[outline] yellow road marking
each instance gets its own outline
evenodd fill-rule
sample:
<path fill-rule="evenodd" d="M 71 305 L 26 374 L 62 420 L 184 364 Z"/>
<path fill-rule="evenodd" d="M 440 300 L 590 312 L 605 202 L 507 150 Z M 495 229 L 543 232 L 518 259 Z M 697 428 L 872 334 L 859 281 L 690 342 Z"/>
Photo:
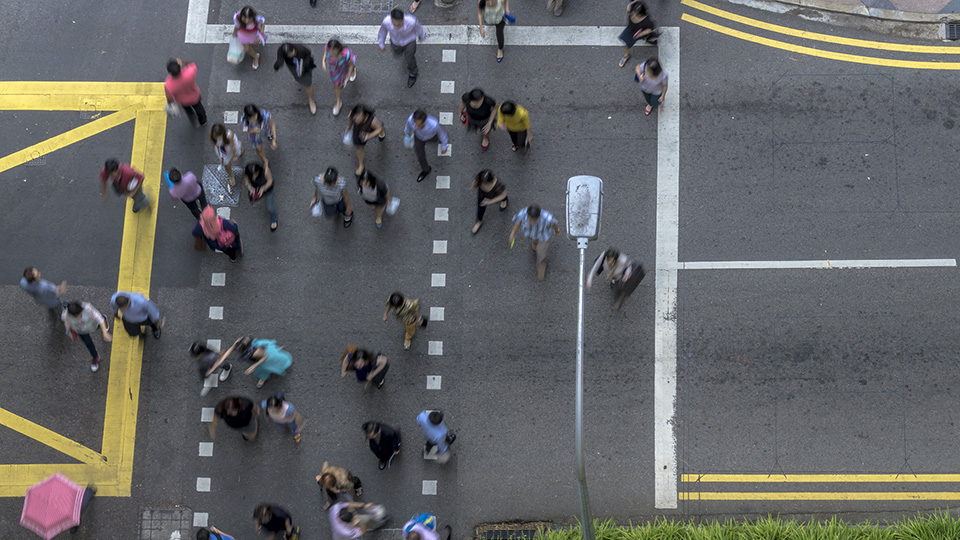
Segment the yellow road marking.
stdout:
<path fill-rule="evenodd" d="M 880 58 L 827 51 L 787 43 L 750 34 L 733 29 L 684 13 L 681 20 L 733 37 L 747 41 L 796 53 L 834 60 L 887 67 L 896 67 L 914 69 L 947 70 L 960 70 L 960 62 L 909 61 L 905 60 Z"/>
<path fill-rule="evenodd" d="M 0 408 L 0 424 L 40 442 L 81 462 L 90 465 L 102 466 L 105 458 L 99 453 L 46 428 L 21 417 L 5 409 Z"/>
<path fill-rule="evenodd" d="M 808 500 L 819 501 L 902 501 L 906 500 L 949 501 L 960 500 L 960 492 L 679 492 L 679 500 L 700 501 L 800 501 Z"/>
<path fill-rule="evenodd" d="M 82 82 L 11 81 L 0 81 L 0 110 L 86 111 L 115 111 L 130 107 L 135 107 L 153 110 L 162 110 L 166 102 L 162 83 Z"/>
<path fill-rule="evenodd" d="M 819 33 L 802 31 L 792 28 L 764 22 L 738 15 L 709 6 L 693 0 L 683 0 L 681 4 L 697 9 L 728 20 L 769 31 L 806 39 L 856 47 L 902 52 L 934 54 L 960 54 L 960 47 L 934 46 L 902 44 L 864 40 L 840 37 Z"/>
<path fill-rule="evenodd" d="M 960 482 L 960 474 L 788 474 L 784 475 L 760 474 L 684 474 L 680 477 L 682 482 L 691 483 L 695 482 L 708 483 L 854 483 L 939 483 Z"/>
<path fill-rule="evenodd" d="M 22 164 L 117 126 L 135 118 L 137 114 L 137 108 L 129 107 L 70 130 L 13 153 L 0 159 L 0 173 Z"/>

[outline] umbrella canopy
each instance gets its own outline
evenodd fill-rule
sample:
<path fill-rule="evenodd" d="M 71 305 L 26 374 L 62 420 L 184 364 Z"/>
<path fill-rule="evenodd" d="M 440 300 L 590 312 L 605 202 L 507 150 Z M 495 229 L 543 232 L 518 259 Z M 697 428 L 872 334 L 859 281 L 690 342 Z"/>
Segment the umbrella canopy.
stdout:
<path fill-rule="evenodd" d="M 84 489 L 61 474 L 58 473 L 29 488 L 26 493 L 20 524 L 47 540 L 72 527 L 79 525 L 81 507 Z"/>

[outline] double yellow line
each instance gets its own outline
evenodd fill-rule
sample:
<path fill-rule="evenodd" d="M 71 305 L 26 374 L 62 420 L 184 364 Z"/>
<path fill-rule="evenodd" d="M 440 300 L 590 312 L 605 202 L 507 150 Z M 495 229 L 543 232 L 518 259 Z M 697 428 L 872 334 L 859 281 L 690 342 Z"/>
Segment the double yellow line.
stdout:
<path fill-rule="evenodd" d="M 682 5 L 692 8 L 722 19 L 768 32 L 802 39 L 837 45 L 898 53 L 908 53 L 934 55 L 941 54 L 960 55 L 960 47 L 950 46 L 933 46 L 902 44 L 846 38 L 825 34 L 804 31 L 765 22 L 738 15 L 703 4 L 694 0 L 682 0 Z M 960 62 L 904 60 L 835 52 L 789 43 L 752 34 L 709 21 L 685 12 L 682 16 L 681 20 L 733 37 L 758 44 L 792 52 L 826 59 L 872 65 L 915 69 L 960 70 Z"/>
<path fill-rule="evenodd" d="M 938 501 L 960 501 L 960 491 L 712 491 L 688 490 L 679 492 L 679 499 L 689 501 L 898 501 L 915 500 Z M 904 485 L 929 483 L 948 484 L 960 482 L 960 474 L 781 474 L 777 475 L 759 474 L 683 474 L 680 481 L 691 487 L 719 483 L 742 484 L 828 484 L 836 483 L 871 484 L 899 484 Z"/>

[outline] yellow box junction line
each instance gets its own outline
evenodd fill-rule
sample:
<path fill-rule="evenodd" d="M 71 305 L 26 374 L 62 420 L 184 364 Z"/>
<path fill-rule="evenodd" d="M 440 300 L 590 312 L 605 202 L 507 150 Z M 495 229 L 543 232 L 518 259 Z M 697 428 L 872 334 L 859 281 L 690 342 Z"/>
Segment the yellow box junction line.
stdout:
<path fill-rule="evenodd" d="M 901 492 L 879 491 L 835 491 L 777 492 L 745 491 L 739 490 L 733 491 L 685 491 L 679 493 L 679 500 L 698 501 L 899 501 L 916 500 L 947 501 L 960 500 L 960 492 L 944 491 L 905 491 Z M 960 483 L 960 474 L 877 474 L 871 473 L 859 474 L 681 474 L 681 482 L 688 484 L 715 484 L 719 483 L 748 484 L 766 483 L 787 484 L 804 484 L 895 483 L 900 485 L 930 483 Z"/>

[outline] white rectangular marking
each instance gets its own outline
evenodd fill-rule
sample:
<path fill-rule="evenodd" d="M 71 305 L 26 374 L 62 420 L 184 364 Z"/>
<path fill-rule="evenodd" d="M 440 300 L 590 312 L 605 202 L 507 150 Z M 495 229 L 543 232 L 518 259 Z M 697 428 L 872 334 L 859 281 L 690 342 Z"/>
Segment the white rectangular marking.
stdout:
<path fill-rule="evenodd" d="M 437 146 L 437 157 L 448 157 L 452 156 L 452 148 L 453 144 L 448 144 L 446 153 L 442 152 L 442 145 L 438 143 Z"/>
<path fill-rule="evenodd" d="M 422 483 L 422 495 L 437 495 L 437 480 L 424 480 Z"/>
<path fill-rule="evenodd" d="M 428 451 L 425 446 L 423 453 L 423 459 L 426 460 L 436 461 L 438 458 L 437 445 L 433 445 Z"/>
<path fill-rule="evenodd" d="M 223 206 L 216 209 L 217 216 L 226 220 L 229 220 L 231 215 L 231 208 L 227 206 Z"/>
<path fill-rule="evenodd" d="M 219 384 L 219 372 L 214 372 L 205 378 L 203 382 L 203 387 L 206 389 L 213 388 L 217 388 Z"/>
<path fill-rule="evenodd" d="M 442 52 L 442 62 L 456 62 L 456 50 L 452 49 L 443 49 Z"/>
<path fill-rule="evenodd" d="M 877 260 L 810 260 L 780 261 L 700 261 L 679 263 L 679 269 L 684 270 L 774 269 L 852 269 L 875 268 L 906 268 L 929 267 L 957 267 L 957 259 L 879 259 Z"/>
<path fill-rule="evenodd" d="M 434 240 L 433 243 L 433 254 L 447 254 L 447 241 L 443 240 Z"/>
<path fill-rule="evenodd" d="M 440 94 L 453 94 L 455 91 L 455 81 L 441 81 Z"/>
<path fill-rule="evenodd" d="M 211 479 L 207 477 L 197 477 L 196 488 L 198 492 L 209 492 L 211 487 Z"/>
<path fill-rule="evenodd" d="M 655 448 L 655 509 L 674 509 L 678 507 L 676 418 L 677 338 L 677 278 L 679 219 L 679 132 L 680 81 L 679 29 L 675 27 L 663 27 L 659 42 L 659 58 L 665 72 L 669 74 L 670 82 L 664 106 L 658 114 L 657 205 L 655 300 L 654 438 Z"/>
<path fill-rule="evenodd" d="M 443 355 L 443 341 L 428 341 L 428 355 L 432 355 L 439 356 Z"/>
<path fill-rule="evenodd" d="M 206 347 L 213 351 L 220 352 L 221 350 L 221 339 L 208 339 L 206 342 Z"/>
<path fill-rule="evenodd" d="M 430 313 L 429 318 L 431 322 L 438 321 L 444 321 L 445 313 L 445 307 L 430 307 Z"/>
<path fill-rule="evenodd" d="M 237 124 L 239 119 L 239 111 L 224 111 L 223 115 L 224 119 L 224 123 L 229 125 L 233 124 Z"/>
<path fill-rule="evenodd" d="M 205 512 L 194 512 L 193 519 L 193 527 L 208 527 L 209 514 Z"/>
<path fill-rule="evenodd" d="M 209 309 L 209 318 L 215 320 L 223 320 L 223 306 L 211 306 Z"/>
<path fill-rule="evenodd" d="M 227 79 L 227 84 L 226 93 L 239 93 L 241 86 L 241 80 Z"/>
<path fill-rule="evenodd" d="M 208 423 L 213 421 L 214 415 L 214 408 L 210 407 L 205 407 L 201 409 L 201 422 Z"/>
<path fill-rule="evenodd" d="M 450 176 L 436 176 L 436 189 L 450 189 Z"/>
<path fill-rule="evenodd" d="M 212 273 L 211 280 L 211 286 L 225 286 L 225 273 Z"/>
<path fill-rule="evenodd" d="M 445 273 L 433 273 L 431 276 L 431 286 L 436 287 L 445 287 Z"/>
<path fill-rule="evenodd" d="M 430 375 L 426 377 L 426 390 L 441 390 L 441 376 L 436 376 Z"/>
<path fill-rule="evenodd" d="M 209 11 L 209 0 L 189 0 L 188 11 L 186 22 L 185 43 L 205 43 L 207 36 L 207 22 Z"/>
<path fill-rule="evenodd" d="M 448 221 L 449 217 L 449 208 L 435 208 L 435 221 Z"/>
<path fill-rule="evenodd" d="M 453 112 L 441 112 L 438 115 L 440 125 L 453 125 Z"/>
<path fill-rule="evenodd" d="M 199 457 L 213 457 L 213 442 L 199 442 Z"/>

